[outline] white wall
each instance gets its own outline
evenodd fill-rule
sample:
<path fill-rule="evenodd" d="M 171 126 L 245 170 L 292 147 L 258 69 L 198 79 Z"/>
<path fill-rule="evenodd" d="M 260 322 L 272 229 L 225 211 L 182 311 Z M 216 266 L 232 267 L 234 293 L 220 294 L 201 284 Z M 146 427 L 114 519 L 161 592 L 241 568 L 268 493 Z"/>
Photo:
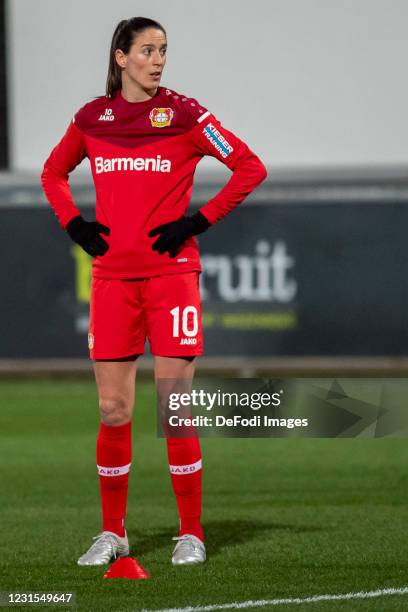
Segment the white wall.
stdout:
<path fill-rule="evenodd" d="M 251 2 L 232 0 L 197 2 L 189 0 L 68 0 L 9 0 L 9 47 L 12 162 L 16 170 L 37 170 L 63 133 L 73 113 L 93 96 L 103 93 L 106 74 L 108 49 L 113 28 L 120 19 L 136 15 L 149 16 L 160 20 L 167 30 L 169 43 L 168 62 L 162 84 L 197 98 L 214 112 L 227 128 L 237 132 L 271 167 L 401 164 L 406 163 L 408 152 L 408 86 L 406 65 L 408 54 L 408 0 L 255 0 Z"/>

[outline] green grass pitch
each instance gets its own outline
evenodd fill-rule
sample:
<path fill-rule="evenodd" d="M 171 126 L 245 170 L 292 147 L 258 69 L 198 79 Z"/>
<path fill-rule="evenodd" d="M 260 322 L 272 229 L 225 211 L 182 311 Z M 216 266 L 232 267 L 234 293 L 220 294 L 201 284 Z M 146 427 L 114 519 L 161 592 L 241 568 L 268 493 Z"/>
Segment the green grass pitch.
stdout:
<path fill-rule="evenodd" d="M 164 441 L 155 435 L 155 393 L 152 383 L 138 382 L 134 427 L 134 447 L 127 524 L 133 554 L 152 575 L 149 581 L 102 580 L 104 568 L 79 568 L 76 561 L 100 529 L 99 493 L 95 464 L 95 440 L 98 423 L 96 392 L 92 382 L 4 381 L 0 383 L 0 432 L 1 536 L 0 591 L 76 591 L 78 610 L 92 612 L 101 610 L 124 611 L 216 604 L 264 599 L 372 590 L 408 586 L 408 445 L 406 440 L 202 439 L 204 468 L 203 517 L 208 556 L 206 565 L 188 568 L 172 567 L 170 560 L 178 523 L 169 475 Z M 408 610 L 408 596 L 393 596 L 376 599 L 262 607 L 279 611 Z"/>

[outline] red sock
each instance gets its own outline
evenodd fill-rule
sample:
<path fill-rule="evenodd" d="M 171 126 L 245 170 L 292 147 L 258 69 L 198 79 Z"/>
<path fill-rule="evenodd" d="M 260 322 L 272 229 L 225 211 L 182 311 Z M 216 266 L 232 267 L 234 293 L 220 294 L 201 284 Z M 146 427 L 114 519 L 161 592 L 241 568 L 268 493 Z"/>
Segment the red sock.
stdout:
<path fill-rule="evenodd" d="M 201 453 L 199 441 L 197 437 L 193 438 L 167 438 L 167 446 L 172 485 L 176 498 L 180 520 L 180 525 L 179 536 L 186 534 L 190 534 L 194 535 L 203 541 L 204 537 L 202 528 L 200 523 L 201 511 L 202 474 L 201 463 Z"/>
<path fill-rule="evenodd" d="M 118 426 L 108 426 L 101 422 L 97 442 L 96 453 L 99 478 L 103 521 L 102 530 L 113 532 L 122 537 L 125 535 L 124 524 L 126 509 L 129 473 L 131 462 L 131 422 Z"/>

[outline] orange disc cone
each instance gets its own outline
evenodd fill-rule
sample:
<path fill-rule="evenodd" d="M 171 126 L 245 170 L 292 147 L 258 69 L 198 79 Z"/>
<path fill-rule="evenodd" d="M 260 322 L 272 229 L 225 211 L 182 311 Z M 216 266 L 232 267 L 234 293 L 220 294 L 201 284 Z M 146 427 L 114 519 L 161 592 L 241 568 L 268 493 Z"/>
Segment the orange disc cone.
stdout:
<path fill-rule="evenodd" d="M 116 560 L 105 573 L 103 577 L 109 579 L 118 578 L 122 578 L 134 580 L 143 579 L 149 579 L 150 577 L 148 573 L 138 562 L 135 558 L 129 556 L 127 557 L 121 557 Z"/>

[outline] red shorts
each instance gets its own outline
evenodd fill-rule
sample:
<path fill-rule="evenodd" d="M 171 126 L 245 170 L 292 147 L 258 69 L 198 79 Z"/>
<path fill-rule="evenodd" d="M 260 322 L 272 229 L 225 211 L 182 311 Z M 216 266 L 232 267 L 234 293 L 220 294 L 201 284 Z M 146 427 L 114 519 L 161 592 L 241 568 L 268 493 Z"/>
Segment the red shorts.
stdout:
<path fill-rule="evenodd" d="M 201 303 L 199 289 L 199 272 L 187 272 L 140 279 L 121 280 L 93 278 L 91 288 L 90 313 L 90 326 L 88 338 L 91 359 L 116 359 L 143 353 L 146 337 L 149 341 L 151 353 L 158 356 L 194 356 L 203 354 L 203 346 L 201 316 Z"/>

